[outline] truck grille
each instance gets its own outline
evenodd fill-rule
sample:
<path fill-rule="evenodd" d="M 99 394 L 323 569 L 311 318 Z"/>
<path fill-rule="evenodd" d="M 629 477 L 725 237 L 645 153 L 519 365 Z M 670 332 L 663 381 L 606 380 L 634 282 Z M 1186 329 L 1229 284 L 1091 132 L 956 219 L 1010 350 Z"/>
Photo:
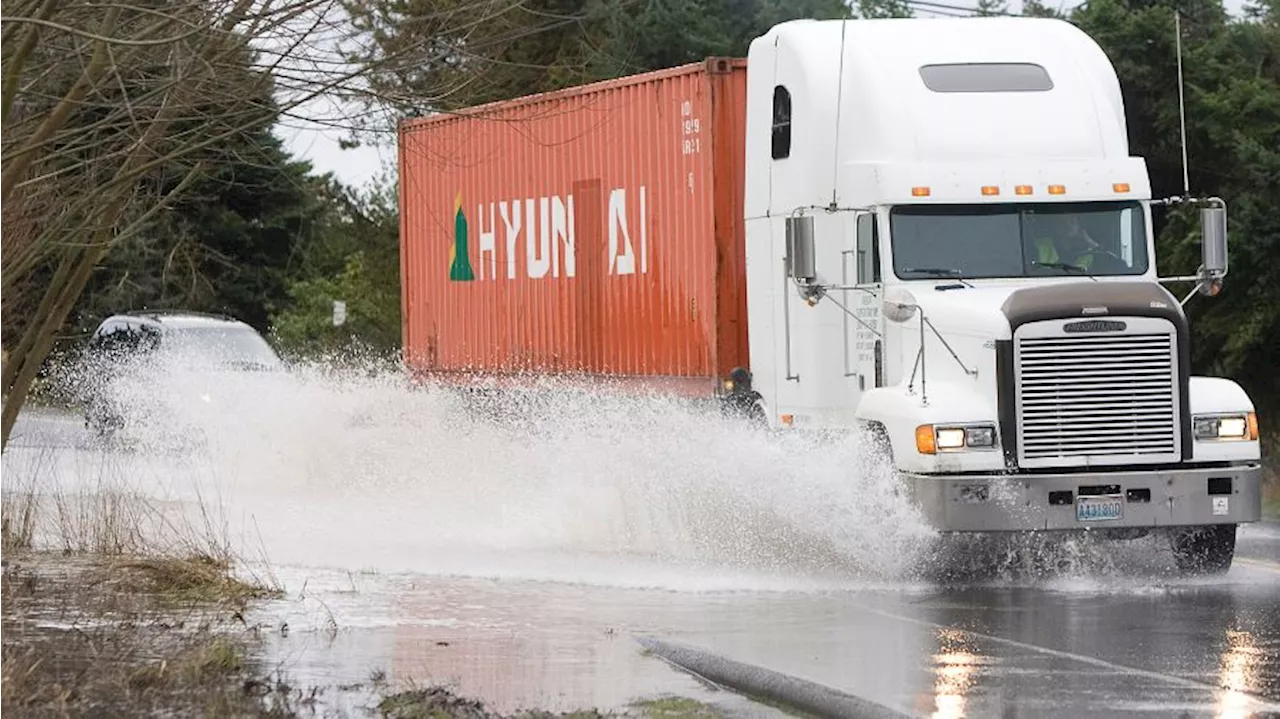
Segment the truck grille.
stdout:
<path fill-rule="evenodd" d="M 1028 467 L 1109 462 L 1145 463 L 1178 460 L 1180 443 L 1175 335 L 1170 324 L 1162 320 L 1135 318 L 1125 321 L 1133 333 L 1069 335 L 1062 331 L 1063 322 L 1049 322 L 1026 326 L 1015 340 L 1018 413 L 1018 441 L 1020 465 Z"/>

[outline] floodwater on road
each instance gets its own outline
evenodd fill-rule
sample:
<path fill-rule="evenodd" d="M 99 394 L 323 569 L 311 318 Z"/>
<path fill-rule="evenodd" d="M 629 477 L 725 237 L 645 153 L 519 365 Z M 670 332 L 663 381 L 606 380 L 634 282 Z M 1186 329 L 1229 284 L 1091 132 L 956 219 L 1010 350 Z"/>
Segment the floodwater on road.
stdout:
<path fill-rule="evenodd" d="M 1153 538 L 1073 545 L 1072 563 L 1046 576 L 1003 576 L 962 586 L 931 585 L 912 571 L 926 560 L 932 536 L 892 491 L 888 473 L 865 462 L 855 440 L 812 442 L 759 435 L 667 401 L 565 396 L 532 412 L 524 426 L 499 425 L 463 411 L 450 397 L 381 378 L 336 378 L 304 373 L 216 381 L 188 377 L 171 383 L 191 399 L 152 433 L 145 425 L 108 444 L 96 444 L 77 417 L 33 410 L 22 419 L 4 459 L 5 490 L 72 494 L 132 491 L 194 518 L 284 585 L 288 596 L 258 608 L 273 659 L 300 684 L 354 684 L 382 671 L 391 682 L 446 682 L 500 710 L 615 708 L 639 698 L 672 693 L 718 702 L 733 714 L 769 716 L 778 712 L 719 692 L 641 652 L 640 635 L 680 642 L 856 694 L 914 716 L 1265 716 L 1280 712 L 1280 525 L 1262 524 L 1241 528 L 1237 563 L 1226 576 L 1194 580 L 1174 577 L 1166 548 Z M 180 449 L 163 445 L 176 435 L 199 440 Z"/>
<path fill-rule="evenodd" d="M 826 684 L 917 716 L 1115 716 L 1119 715 L 1262 716 L 1280 709 L 1280 621 L 1275 572 L 1242 565 L 1215 583 L 1069 579 L 1041 586 L 989 586 L 950 590 L 920 587 L 713 591 L 642 590 L 579 584 L 404 575 L 394 576 L 304 572 L 315 593 L 311 601 L 296 601 L 286 614 L 291 626 L 309 631 L 273 640 L 282 653 L 291 652 L 297 666 L 327 669 L 335 656 L 356 679 L 376 664 L 395 677 L 449 682 L 506 710 L 537 705 L 557 709 L 620 706 L 634 697 L 671 692 L 705 699 L 703 688 L 641 653 L 634 637 L 652 636 L 700 647 L 737 660 Z M 335 634 L 324 631 L 331 612 L 340 628 Z"/>

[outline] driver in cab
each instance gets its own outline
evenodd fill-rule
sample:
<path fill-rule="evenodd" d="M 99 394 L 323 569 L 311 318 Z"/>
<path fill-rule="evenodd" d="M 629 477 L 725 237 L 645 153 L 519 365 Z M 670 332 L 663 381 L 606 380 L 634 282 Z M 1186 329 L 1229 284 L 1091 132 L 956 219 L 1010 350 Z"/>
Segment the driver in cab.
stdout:
<path fill-rule="evenodd" d="M 1071 266 L 1083 271 L 1090 270 L 1094 263 L 1095 255 L 1101 252 L 1101 246 L 1081 227 L 1077 217 L 1070 214 L 1044 215 L 1038 218 L 1036 231 L 1033 235 L 1033 266 L 1063 268 Z"/>

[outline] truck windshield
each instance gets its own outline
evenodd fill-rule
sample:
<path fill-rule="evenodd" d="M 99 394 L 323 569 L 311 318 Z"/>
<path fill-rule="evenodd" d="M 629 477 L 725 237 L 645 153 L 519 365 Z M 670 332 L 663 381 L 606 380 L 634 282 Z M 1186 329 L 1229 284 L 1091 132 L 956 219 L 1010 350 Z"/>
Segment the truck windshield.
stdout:
<path fill-rule="evenodd" d="M 1139 275 L 1148 271 L 1148 261 L 1144 215 L 1138 202 L 1091 202 L 1083 203 L 899 206 L 891 210 L 891 242 L 895 275 L 901 279 L 964 278 L 1006 278 L 1077 275 L 1107 276 Z"/>

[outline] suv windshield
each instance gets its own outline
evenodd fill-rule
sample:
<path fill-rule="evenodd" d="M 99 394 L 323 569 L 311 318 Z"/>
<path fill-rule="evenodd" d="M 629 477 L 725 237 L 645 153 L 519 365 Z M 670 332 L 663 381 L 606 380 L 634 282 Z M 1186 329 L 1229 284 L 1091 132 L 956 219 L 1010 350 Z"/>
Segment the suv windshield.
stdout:
<path fill-rule="evenodd" d="M 166 351 L 176 354 L 188 361 L 244 367 L 256 367 L 275 368 L 282 364 L 271 346 L 251 327 L 219 326 L 212 327 L 171 329 L 164 334 L 163 346 Z"/>
<path fill-rule="evenodd" d="M 891 210 L 891 240 L 895 275 L 904 280 L 949 277 L 981 279 L 1077 275 L 1108 276 L 1144 274 L 1148 268 L 1144 214 L 1138 202 L 1091 202 L 1083 203 L 901 206 Z"/>

